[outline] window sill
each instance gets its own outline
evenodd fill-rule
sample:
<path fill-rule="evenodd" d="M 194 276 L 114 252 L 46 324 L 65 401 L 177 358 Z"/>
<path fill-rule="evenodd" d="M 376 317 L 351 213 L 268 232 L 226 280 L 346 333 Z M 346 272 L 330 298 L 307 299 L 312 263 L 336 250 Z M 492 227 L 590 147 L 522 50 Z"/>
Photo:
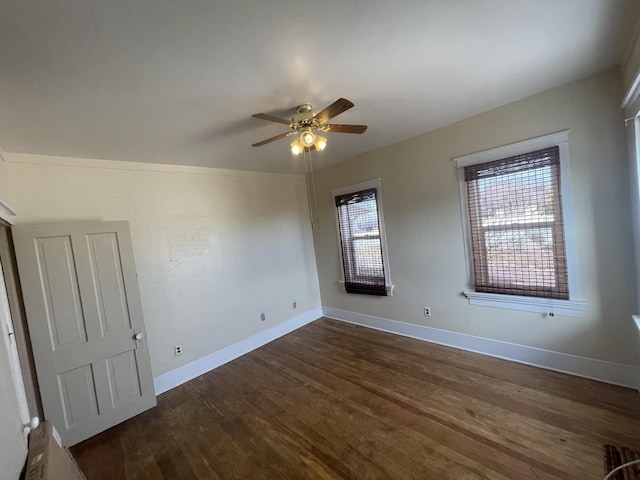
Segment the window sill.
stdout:
<path fill-rule="evenodd" d="M 582 312 L 586 306 L 586 302 L 578 300 L 563 300 L 540 298 L 498 294 L 469 291 L 463 291 L 464 295 L 468 298 L 470 304 L 475 305 L 515 310 L 534 312 L 550 315 L 551 314 L 559 316 L 582 317 Z"/>
<path fill-rule="evenodd" d="M 394 286 L 395 285 L 387 285 L 385 286 L 386 292 L 386 296 L 388 297 L 393 296 Z M 345 282 L 344 280 L 337 281 L 340 285 L 342 290 L 346 293 Z"/>

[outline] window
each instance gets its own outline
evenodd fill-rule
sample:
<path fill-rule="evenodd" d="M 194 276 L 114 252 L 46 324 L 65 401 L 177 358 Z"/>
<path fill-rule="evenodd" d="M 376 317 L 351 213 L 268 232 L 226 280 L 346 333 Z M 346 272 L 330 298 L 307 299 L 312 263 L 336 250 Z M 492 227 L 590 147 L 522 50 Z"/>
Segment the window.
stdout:
<path fill-rule="evenodd" d="M 568 169 L 562 167 L 568 163 L 568 132 L 559 133 L 456 159 L 459 170 L 466 236 L 470 288 L 465 293 L 472 304 L 579 316 L 585 303 L 574 300 L 577 293 L 577 279 L 575 275 L 573 228 L 567 228 L 566 219 L 571 222 L 570 187 Z M 566 236 L 571 231 L 569 243 Z"/>
<path fill-rule="evenodd" d="M 380 180 L 370 181 L 332 191 L 335 202 L 337 227 L 339 237 L 345 289 L 348 293 L 355 293 L 386 296 L 391 294 L 387 256 L 386 242 L 380 195 Z"/>
<path fill-rule="evenodd" d="M 471 237 L 471 246 L 474 269 L 475 291 L 568 299 L 568 285 L 564 236 L 559 187 L 559 147 L 554 147 L 464 168 Z"/>

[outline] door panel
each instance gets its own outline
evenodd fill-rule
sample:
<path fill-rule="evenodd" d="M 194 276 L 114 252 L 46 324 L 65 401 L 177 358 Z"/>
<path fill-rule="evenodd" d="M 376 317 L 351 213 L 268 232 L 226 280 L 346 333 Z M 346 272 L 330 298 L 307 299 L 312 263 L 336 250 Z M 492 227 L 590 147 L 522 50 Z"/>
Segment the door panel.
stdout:
<path fill-rule="evenodd" d="M 97 402 L 95 382 L 93 372 L 91 365 L 86 365 L 64 373 L 58 376 L 59 387 L 63 404 L 65 423 L 67 429 L 80 424 L 99 415 Z"/>
<path fill-rule="evenodd" d="M 45 416 L 55 425 L 68 447 L 156 405 L 146 338 L 136 340 L 136 333 L 145 332 L 128 222 L 87 223 L 38 225 L 20 225 L 12 227 L 19 273 Z"/>
<path fill-rule="evenodd" d="M 71 250 L 71 240 L 69 236 L 57 237 L 39 238 L 36 243 L 38 254 L 38 271 L 41 287 L 45 301 L 47 320 L 53 349 L 73 345 L 87 341 L 86 332 L 80 299 L 75 264 Z"/>
<path fill-rule="evenodd" d="M 120 332 L 124 329 L 132 329 L 127 308 L 127 302 L 123 279 L 121 260 L 118 247 L 117 238 L 114 234 L 94 234 L 87 237 L 92 269 L 92 277 L 103 336 Z"/>
<path fill-rule="evenodd" d="M 139 381 L 138 368 L 137 362 L 133 351 L 128 351 L 110 358 L 106 360 L 109 374 L 109 379 L 112 407 L 116 408 L 122 404 L 135 399 L 142 394 Z"/>

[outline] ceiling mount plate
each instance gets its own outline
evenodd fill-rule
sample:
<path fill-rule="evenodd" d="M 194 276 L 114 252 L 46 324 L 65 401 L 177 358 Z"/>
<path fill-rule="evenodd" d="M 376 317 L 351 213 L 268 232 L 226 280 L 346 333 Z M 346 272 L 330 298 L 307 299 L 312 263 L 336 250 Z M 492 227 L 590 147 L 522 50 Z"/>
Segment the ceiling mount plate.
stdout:
<path fill-rule="evenodd" d="M 308 103 L 300 105 L 299 105 L 296 110 L 297 113 L 300 114 L 304 113 L 308 113 L 312 111 L 312 105 Z"/>

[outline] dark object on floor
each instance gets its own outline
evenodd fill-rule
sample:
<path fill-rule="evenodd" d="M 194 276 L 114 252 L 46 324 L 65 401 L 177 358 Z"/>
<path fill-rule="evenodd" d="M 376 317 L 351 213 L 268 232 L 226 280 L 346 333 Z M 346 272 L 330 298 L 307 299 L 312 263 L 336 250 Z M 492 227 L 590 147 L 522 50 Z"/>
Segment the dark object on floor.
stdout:
<path fill-rule="evenodd" d="M 609 473 L 615 468 L 619 466 L 635 460 L 640 460 L 640 452 L 634 451 L 624 447 L 618 447 L 610 445 L 604 445 L 605 456 L 605 474 Z M 611 480 L 640 480 L 640 464 L 636 464 L 620 470 L 611 477 Z"/>

